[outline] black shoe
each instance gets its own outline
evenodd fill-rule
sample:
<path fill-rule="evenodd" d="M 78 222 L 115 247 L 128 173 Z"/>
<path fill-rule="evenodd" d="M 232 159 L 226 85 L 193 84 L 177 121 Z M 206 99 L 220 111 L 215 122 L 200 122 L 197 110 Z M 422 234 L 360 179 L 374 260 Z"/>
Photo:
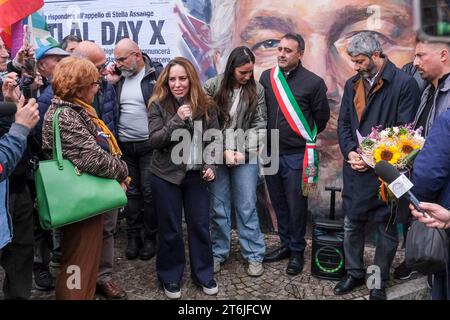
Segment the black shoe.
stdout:
<path fill-rule="evenodd" d="M 136 259 L 138 257 L 140 248 L 142 247 L 142 241 L 141 239 L 136 237 L 131 237 L 133 238 L 128 238 L 128 240 L 125 254 L 127 259 L 130 260 Z"/>
<path fill-rule="evenodd" d="M 37 290 L 44 291 L 49 291 L 53 289 L 54 289 L 54 283 L 53 278 L 48 268 L 42 267 L 38 267 L 33 270 L 34 276 L 35 286 Z"/>
<path fill-rule="evenodd" d="M 287 266 L 286 273 L 289 275 L 296 275 L 302 272 L 304 264 L 304 258 L 303 253 L 297 252 L 292 252 Z"/>
<path fill-rule="evenodd" d="M 181 298 L 181 288 L 179 284 L 175 283 L 164 283 L 163 286 L 164 292 L 166 296 L 170 299 L 177 299 Z"/>
<path fill-rule="evenodd" d="M 141 260 L 148 260 L 154 257 L 156 252 L 155 244 L 155 240 L 145 239 L 142 247 L 139 252 L 139 256 Z"/>
<path fill-rule="evenodd" d="M 264 258 L 263 262 L 268 262 L 266 263 L 274 262 L 289 258 L 291 253 L 290 249 L 283 247 L 281 247 L 267 254 Z"/>
<path fill-rule="evenodd" d="M 407 267 L 405 261 L 403 261 L 400 265 L 396 267 L 393 274 L 395 279 L 405 280 L 410 278 L 410 277 L 417 272 Z"/>
<path fill-rule="evenodd" d="M 380 288 L 382 289 L 374 289 L 370 290 L 369 299 L 370 300 L 386 300 L 386 292 L 384 288 Z"/>
<path fill-rule="evenodd" d="M 355 288 L 359 286 L 361 286 L 365 284 L 365 280 L 364 278 L 358 279 L 350 275 L 346 275 L 335 287 L 333 291 L 335 295 L 343 295 L 349 293 Z"/>

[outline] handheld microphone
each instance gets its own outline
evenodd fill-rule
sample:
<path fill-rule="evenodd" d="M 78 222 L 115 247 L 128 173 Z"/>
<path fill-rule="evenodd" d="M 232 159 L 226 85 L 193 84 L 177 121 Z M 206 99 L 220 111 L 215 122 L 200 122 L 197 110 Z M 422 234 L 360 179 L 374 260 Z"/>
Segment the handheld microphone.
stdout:
<path fill-rule="evenodd" d="M 177 104 L 177 108 L 178 108 L 183 105 L 184 102 L 182 97 L 175 97 L 176 102 Z"/>
<path fill-rule="evenodd" d="M 175 97 L 176 102 L 178 106 L 178 108 L 184 104 L 184 100 L 183 97 Z M 193 129 L 192 111 L 191 114 L 187 120 L 191 128 L 192 127 Z"/>
<path fill-rule="evenodd" d="M 17 110 L 17 107 L 15 103 L 11 102 L 0 102 L 0 117 L 9 116 L 10 116 L 15 114 Z"/>
<path fill-rule="evenodd" d="M 426 217 L 431 217 L 424 210 L 419 207 L 419 201 L 416 196 L 409 190 L 414 186 L 412 182 L 404 175 L 399 172 L 396 168 L 385 160 L 382 160 L 375 165 L 375 173 L 384 181 L 388 184 L 388 188 L 394 195 L 398 200 L 403 196 L 413 205 L 416 210 L 420 212 Z"/>

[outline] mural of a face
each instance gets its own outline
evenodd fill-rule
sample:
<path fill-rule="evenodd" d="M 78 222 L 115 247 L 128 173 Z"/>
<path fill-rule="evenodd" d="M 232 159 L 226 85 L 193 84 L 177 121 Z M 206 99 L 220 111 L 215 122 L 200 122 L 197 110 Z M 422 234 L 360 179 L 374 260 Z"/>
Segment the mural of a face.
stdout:
<path fill-rule="evenodd" d="M 216 50 L 214 57 L 215 67 L 219 73 L 223 70 L 226 52 L 239 45 L 245 45 L 252 49 L 256 57 L 255 70 L 255 78 L 258 79 L 263 71 L 277 65 L 277 48 L 280 39 L 287 31 L 301 34 L 305 40 L 306 46 L 302 61 L 304 66 L 324 79 L 328 88 L 328 97 L 332 114 L 326 130 L 319 137 L 318 143 L 321 162 L 320 181 L 320 191 L 326 186 L 342 186 L 341 172 L 342 164 L 342 157 L 338 144 L 336 129 L 339 109 L 345 81 L 356 73 L 354 65 L 346 52 L 347 47 L 352 37 L 357 33 L 363 31 L 373 31 L 377 36 L 388 58 L 400 67 L 413 59 L 415 40 L 410 1 L 398 0 L 247 0 L 236 2 L 234 8 L 235 19 L 232 25 L 232 35 L 227 49 Z M 329 195 L 322 191 L 320 205 L 328 206 Z M 216 28 L 213 18 L 210 28 Z M 313 201 L 311 207 L 314 211 L 315 206 Z"/>

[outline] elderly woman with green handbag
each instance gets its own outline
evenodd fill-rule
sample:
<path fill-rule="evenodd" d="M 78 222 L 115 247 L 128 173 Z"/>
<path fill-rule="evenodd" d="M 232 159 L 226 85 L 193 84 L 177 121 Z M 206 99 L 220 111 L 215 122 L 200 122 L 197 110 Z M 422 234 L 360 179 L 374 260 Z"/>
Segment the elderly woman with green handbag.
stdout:
<path fill-rule="evenodd" d="M 58 118 L 63 157 L 71 161 L 78 171 L 101 177 L 115 179 L 126 189 L 128 181 L 128 174 L 127 165 L 120 159 L 121 153 L 116 141 L 106 125 L 98 117 L 94 108 L 90 105 L 99 87 L 99 74 L 94 64 L 87 60 L 74 57 L 69 57 L 59 62 L 55 68 L 52 86 L 54 93 L 52 104 L 45 115 L 43 127 L 43 150 L 51 158 L 53 143 L 53 122 L 56 111 Z M 102 215 L 97 215 L 87 219 L 67 225 L 62 227 L 62 257 L 60 273 L 57 277 L 56 290 L 56 299 L 74 299 L 81 300 L 94 298 L 98 270 L 102 246 Z"/>

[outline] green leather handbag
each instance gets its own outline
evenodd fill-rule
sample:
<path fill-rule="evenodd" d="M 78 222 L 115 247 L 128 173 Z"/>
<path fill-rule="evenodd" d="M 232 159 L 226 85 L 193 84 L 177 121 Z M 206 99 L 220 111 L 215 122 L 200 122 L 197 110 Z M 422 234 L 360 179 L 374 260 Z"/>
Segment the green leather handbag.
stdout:
<path fill-rule="evenodd" d="M 63 159 L 59 124 L 58 119 L 59 114 L 62 108 L 58 108 L 55 113 L 53 119 L 53 160 L 39 161 L 39 166 L 35 173 L 35 182 L 37 198 L 37 207 L 39 214 L 40 222 L 43 229 L 49 229 L 56 228 L 83 220 L 116 208 L 124 206 L 127 202 L 127 198 L 125 193 L 118 181 L 89 174 L 80 172 L 76 166 L 69 160 Z"/>

